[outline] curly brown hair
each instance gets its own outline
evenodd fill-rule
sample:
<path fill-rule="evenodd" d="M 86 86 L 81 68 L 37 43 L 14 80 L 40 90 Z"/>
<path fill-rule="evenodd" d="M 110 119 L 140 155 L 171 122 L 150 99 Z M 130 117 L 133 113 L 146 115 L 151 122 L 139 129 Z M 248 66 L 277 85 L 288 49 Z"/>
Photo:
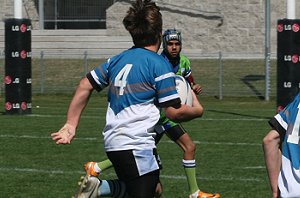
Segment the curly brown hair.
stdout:
<path fill-rule="evenodd" d="M 124 25 L 131 35 L 133 42 L 136 47 L 143 47 L 156 44 L 156 43 L 161 41 L 162 27 L 162 16 L 160 12 L 160 8 L 156 4 L 150 0 L 138 0 L 132 4 L 123 20 Z"/>

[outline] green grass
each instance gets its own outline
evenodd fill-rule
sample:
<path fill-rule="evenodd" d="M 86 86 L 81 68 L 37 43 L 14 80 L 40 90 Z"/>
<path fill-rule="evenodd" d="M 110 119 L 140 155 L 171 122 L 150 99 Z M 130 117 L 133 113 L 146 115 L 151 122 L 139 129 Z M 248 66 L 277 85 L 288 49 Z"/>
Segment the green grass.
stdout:
<path fill-rule="evenodd" d="M 75 191 L 78 178 L 83 174 L 83 164 L 88 161 L 100 161 L 106 158 L 103 146 L 103 141 L 101 131 L 105 123 L 106 104 L 105 97 L 95 93 L 91 98 L 90 102 L 84 112 L 78 129 L 76 138 L 71 145 L 57 145 L 50 139 L 50 134 L 56 131 L 64 124 L 67 108 L 72 96 L 68 95 L 32 95 L 33 109 L 31 115 L 0 115 L 1 128 L 0 133 L 0 181 L 1 197 L 18 197 L 22 198 L 43 197 L 70 197 Z M 196 157 L 197 163 L 197 173 L 199 186 L 203 191 L 220 192 L 222 198 L 228 198 L 271 197 L 267 176 L 265 169 L 261 144 L 262 139 L 269 129 L 267 121 L 275 112 L 275 101 L 266 102 L 255 97 L 225 97 L 223 101 L 212 97 L 199 96 L 205 110 L 204 117 L 183 124 L 197 145 Z M 163 169 L 160 173 L 164 188 L 163 198 L 183 198 L 188 196 L 188 188 L 181 162 L 182 152 L 176 144 L 170 142 L 165 136 L 157 147 L 163 162 Z M 115 178 L 114 170 L 110 170 L 102 174 L 103 179 Z M 5 99 L 1 98 L 0 103 L 3 108 Z"/>

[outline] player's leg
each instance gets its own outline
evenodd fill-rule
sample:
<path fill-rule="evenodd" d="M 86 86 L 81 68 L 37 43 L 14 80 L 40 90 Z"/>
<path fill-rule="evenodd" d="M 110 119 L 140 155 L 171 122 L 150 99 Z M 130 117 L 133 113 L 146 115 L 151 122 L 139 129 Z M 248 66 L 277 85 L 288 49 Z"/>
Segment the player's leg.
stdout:
<path fill-rule="evenodd" d="M 97 180 L 93 179 L 92 178 L 89 182 L 90 177 L 98 177 L 101 172 L 107 169 L 112 167 L 112 162 L 108 159 L 105 160 L 97 163 L 98 162 L 87 162 L 84 166 L 84 167 L 86 171 L 86 176 L 81 178 L 81 180 L 79 183 L 79 189 L 76 198 L 79 195 L 86 197 L 85 195 L 90 195 L 91 192 L 95 193 L 96 191 L 93 190 L 89 188 L 86 187 L 88 186 L 92 186 L 89 184 L 96 183 L 97 183 Z M 125 198 L 126 196 L 126 188 L 124 183 L 118 180 L 103 180 L 97 179 L 101 182 L 100 183 L 97 188 L 98 188 L 98 196 L 101 195 L 101 197 L 106 197 Z"/>
<path fill-rule="evenodd" d="M 128 194 L 130 198 L 152 198 L 156 196 L 156 192 L 155 191 L 157 186 L 159 175 L 159 170 L 157 170 L 138 177 L 132 180 L 126 182 L 126 187 L 128 191 Z"/>
<path fill-rule="evenodd" d="M 195 151 L 196 147 L 189 135 L 185 132 L 182 126 L 178 124 L 174 125 L 173 126 L 173 127 L 166 129 L 165 133 L 170 139 L 178 144 L 183 151 L 183 161 L 182 159 L 184 169 L 186 174 L 188 184 L 189 188 L 190 194 L 192 194 L 199 190 L 196 178 L 196 172 Z"/>
<path fill-rule="evenodd" d="M 97 177 L 98 177 L 101 172 L 109 168 L 113 167 L 111 161 L 109 159 L 105 159 L 107 160 L 104 160 L 100 162 L 87 162 L 84 166 L 87 174 Z"/>
<path fill-rule="evenodd" d="M 157 184 L 159 180 L 159 167 L 156 159 L 155 150 L 128 150 L 126 151 L 118 151 L 106 152 L 113 165 L 116 173 L 119 179 L 125 183 L 126 188 L 128 195 L 128 197 L 133 198 L 153 198 L 155 195 L 155 191 Z"/>
<path fill-rule="evenodd" d="M 177 125 L 174 125 L 170 128 L 166 129 L 165 133 L 169 138 L 178 144 L 183 151 L 184 152 L 183 157 L 183 161 L 182 159 L 184 169 L 186 174 L 188 184 L 190 193 L 190 198 L 216 198 L 220 197 L 219 194 L 213 194 L 201 192 L 199 189 L 196 177 L 196 168 L 195 153 L 196 147 L 189 135 L 188 135 L 180 124 L 175 124 Z"/>
<path fill-rule="evenodd" d="M 120 198 L 125 196 L 124 190 L 125 192 L 125 187 L 123 182 L 119 182 L 119 180 L 100 180 L 102 181 L 100 185 L 101 197 L 107 197 L 105 196 L 111 197 L 115 197 Z M 109 168 L 113 167 L 111 161 L 109 159 L 99 162 L 88 162 L 84 165 L 87 175 L 98 177 L 99 177 L 100 173 L 102 174 L 103 171 Z M 159 181 L 156 187 L 155 194 L 154 198 L 160 198 L 163 190 L 161 182 Z"/>
<path fill-rule="evenodd" d="M 126 188 L 125 183 L 119 180 L 102 180 L 100 185 L 99 190 L 101 197 L 106 197 L 123 198 L 127 198 L 127 192 Z"/>
<path fill-rule="evenodd" d="M 99 178 L 92 176 L 86 175 L 86 176 L 82 178 L 79 184 L 79 189 L 77 193 L 75 194 L 75 198 L 89 198 L 106 197 L 123 198 L 127 198 L 126 188 L 124 182 L 123 182 L 119 180 L 100 180 Z"/>
<path fill-rule="evenodd" d="M 161 182 L 159 180 L 156 186 L 155 193 L 155 194 L 154 198 L 160 198 L 162 194 L 163 190 L 163 187 Z"/>

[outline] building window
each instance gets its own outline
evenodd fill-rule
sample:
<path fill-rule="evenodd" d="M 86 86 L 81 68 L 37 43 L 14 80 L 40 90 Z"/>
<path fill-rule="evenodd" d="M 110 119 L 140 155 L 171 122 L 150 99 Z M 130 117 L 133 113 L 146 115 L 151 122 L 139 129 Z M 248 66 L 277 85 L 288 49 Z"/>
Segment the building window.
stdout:
<path fill-rule="evenodd" d="M 44 0 L 44 28 L 47 29 L 106 29 L 106 9 L 112 5 L 116 0 Z"/>

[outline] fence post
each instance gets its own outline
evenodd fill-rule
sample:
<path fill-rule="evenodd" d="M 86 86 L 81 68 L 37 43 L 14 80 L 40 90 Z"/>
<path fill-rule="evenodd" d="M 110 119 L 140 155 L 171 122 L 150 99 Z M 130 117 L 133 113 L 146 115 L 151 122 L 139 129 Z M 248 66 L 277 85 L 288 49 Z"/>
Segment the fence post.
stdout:
<path fill-rule="evenodd" d="M 266 0 L 265 3 L 265 100 L 268 101 L 270 100 L 270 69 L 271 45 L 270 36 L 271 38 L 270 27 L 271 22 L 270 11 L 270 0 Z"/>
<path fill-rule="evenodd" d="M 220 50 L 219 55 L 219 99 L 222 100 L 223 98 L 223 64 L 222 57 L 222 53 Z"/>
<path fill-rule="evenodd" d="M 44 51 L 41 51 L 40 54 L 40 91 L 43 95 L 44 91 L 44 82 L 45 78 L 44 74 L 45 70 L 44 65 Z"/>
<path fill-rule="evenodd" d="M 85 76 L 88 71 L 88 62 L 87 58 L 88 54 L 87 51 L 84 51 L 84 64 L 83 66 L 84 68 L 83 67 L 84 71 L 83 69 L 84 73 L 83 75 Z"/>
<path fill-rule="evenodd" d="M 38 4 L 39 14 L 39 24 L 40 30 L 44 30 L 44 0 L 39 0 Z"/>

